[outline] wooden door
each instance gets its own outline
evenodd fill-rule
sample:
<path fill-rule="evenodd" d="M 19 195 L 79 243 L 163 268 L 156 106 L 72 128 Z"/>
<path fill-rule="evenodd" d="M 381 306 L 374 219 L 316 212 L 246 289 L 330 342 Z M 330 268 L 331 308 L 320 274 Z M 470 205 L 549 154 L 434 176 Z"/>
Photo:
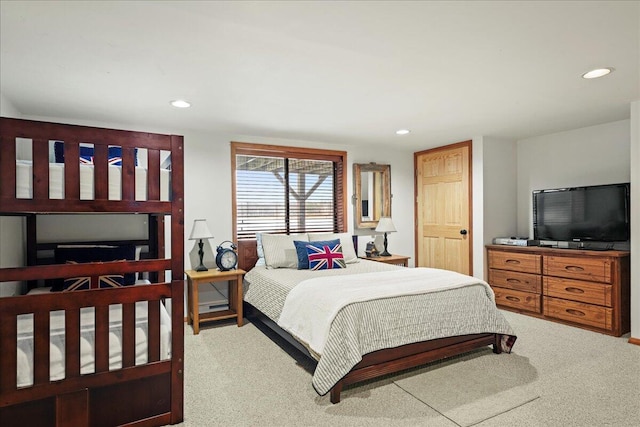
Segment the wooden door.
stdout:
<path fill-rule="evenodd" d="M 468 275 L 472 275 L 472 245 L 471 220 L 472 216 L 471 169 L 471 140 L 420 152 L 414 153 L 416 203 L 415 216 L 417 223 L 415 232 L 416 266 L 439 268 L 455 271 Z"/>

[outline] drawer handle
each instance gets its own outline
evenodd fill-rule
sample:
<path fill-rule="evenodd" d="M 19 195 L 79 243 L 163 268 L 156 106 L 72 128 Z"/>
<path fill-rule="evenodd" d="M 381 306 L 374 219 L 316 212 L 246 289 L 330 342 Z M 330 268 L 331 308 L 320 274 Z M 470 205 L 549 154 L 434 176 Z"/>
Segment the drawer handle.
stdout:
<path fill-rule="evenodd" d="M 520 264 L 520 261 L 515 259 L 507 259 L 505 262 L 508 264 Z"/>
<path fill-rule="evenodd" d="M 566 312 L 572 315 L 579 316 L 583 316 L 587 315 L 585 313 L 578 310 L 572 309 L 566 309 Z"/>
<path fill-rule="evenodd" d="M 512 296 L 506 296 L 505 299 L 506 299 L 513 302 L 520 302 L 520 299 L 516 297 Z"/>
<path fill-rule="evenodd" d="M 520 283 L 521 281 L 519 279 L 511 278 L 507 278 L 506 281 L 510 283 Z"/>
<path fill-rule="evenodd" d="M 574 287 L 567 287 L 564 289 L 568 292 L 582 294 L 585 292 L 583 289 Z"/>
<path fill-rule="evenodd" d="M 569 266 L 565 266 L 565 268 L 566 270 L 574 272 L 579 271 L 584 271 L 584 268 L 583 268 L 579 266 L 567 265 Z"/>

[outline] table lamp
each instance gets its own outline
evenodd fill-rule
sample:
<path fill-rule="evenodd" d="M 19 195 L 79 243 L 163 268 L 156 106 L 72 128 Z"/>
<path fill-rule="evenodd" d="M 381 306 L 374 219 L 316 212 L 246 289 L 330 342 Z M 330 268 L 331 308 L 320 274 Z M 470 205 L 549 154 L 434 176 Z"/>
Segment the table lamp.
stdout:
<path fill-rule="evenodd" d="M 391 256 L 387 249 L 387 243 L 388 245 L 387 237 L 387 233 L 393 232 L 397 231 L 390 217 L 381 217 L 375 230 L 375 231 L 380 232 L 384 232 L 384 251 L 379 256 Z"/>
<path fill-rule="evenodd" d="M 190 235 L 189 240 L 199 240 L 198 244 L 199 264 L 195 269 L 195 271 L 207 271 L 208 269 L 204 266 L 203 261 L 203 257 L 204 253 L 203 248 L 203 239 L 209 239 L 214 237 L 208 228 L 207 224 L 205 219 L 195 219 L 192 230 Z"/>

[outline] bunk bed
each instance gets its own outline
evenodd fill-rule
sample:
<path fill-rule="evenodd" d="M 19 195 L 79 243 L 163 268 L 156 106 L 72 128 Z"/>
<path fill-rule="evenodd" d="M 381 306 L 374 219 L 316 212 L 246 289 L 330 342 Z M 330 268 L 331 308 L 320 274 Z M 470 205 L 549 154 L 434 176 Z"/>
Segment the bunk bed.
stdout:
<path fill-rule="evenodd" d="M 183 137 L 8 118 L 0 118 L 0 216 L 18 216 L 26 232 L 26 242 L 10 242 L 19 250 L 25 249 L 25 266 L 0 266 L 0 286 L 28 288 L 28 294 L 0 298 L 0 425 L 76 426 L 89 425 L 162 425 L 180 423 L 183 418 L 184 236 L 183 163 Z M 143 256 L 95 259 L 57 264 L 50 252 L 62 247 L 56 242 L 42 242 L 38 235 L 38 216 L 55 214 L 76 215 L 109 214 L 118 218 L 146 215 L 149 235 L 144 239 L 129 241 L 65 241 L 66 246 L 80 248 L 137 246 L 145 248 Z M 150 284 L 127 286 L 120 280 L 110 283 L 102 279 L 111 276 L 120 278 L 145 273 Z M 171 258 L 165 256 L 165 220 L 170 223 Z M 86 290 L 71 290 L 66 283 L 84 277 Z M 25 142 L 31 146 L 29 159 L 20 158 L 21 148 Z M 44 287 L 63 282 L 62 291 L 54 292 Z M 60 158 L 52 163 L 53 147 Z M 137 157 L 144 157 L 140 165 Z"/>

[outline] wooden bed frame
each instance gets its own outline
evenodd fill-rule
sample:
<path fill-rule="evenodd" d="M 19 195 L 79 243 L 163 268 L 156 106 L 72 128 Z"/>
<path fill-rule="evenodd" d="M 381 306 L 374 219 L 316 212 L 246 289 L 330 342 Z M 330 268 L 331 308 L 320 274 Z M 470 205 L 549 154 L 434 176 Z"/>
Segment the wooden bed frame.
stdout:
<path fill-rule="evenodd" d="M 0 268 L 0 287 L 7 282 L 27 282 L 31 288 L 35 282 L 49 279 L 88 276 L 96 283 L 99 275 L 149 272 L 153 285 L 66 292 L 56 292 L 0 298 L 0 425 L 76 426 L 121 425 L 154 426 L 179 423 L 183 420 L 184 237 L 183 140 L 181 136 L 156 134 L 5 118 L 0 118 L 0 215 L 25 217 L 27 267 Z M 149 247 L 148 255 L 139 261 L 119 261 L 76 264 L 49 264 L 37 258 L 38 251 L 53 248 L 38 241 L 36 223 L 37 214 L 87 214 L 92 213 L 121 214 L 146 214 L 149 221 L 149 239 L 132 242 Z M 24 314 L 33 314 L 34 343 L 33 386 L 17 387 L 17 317 Z M 49 371 L 49 344 L 50 312 L 64 310 L 65 326 L 65 379 L 51 382 Z M 80 310 L 86 307 L 95 307 L 95 374 L 80 374 Z M 32 140 L 33 198 L 27 199 L 16 198 L 16 137 Z M 64 166 L 65 199 L 49 199 L 49 140 L 64 140 L 65 160 Z M 112 303 L 122 306 L 122 369 L 109 370 L 109 307 Z M 79 144 L 83 142 L 94 143 L 94 200 L 81 200 L 79 178 Z M 135 303 L 148 301 L 148 363 L 135 365 Z M 122 146 L 122 199 L 108 200 L 108 145 Z M 160 360 L 160 306 L 166 298 L 171 298 L 171 360 Z M 147 150 L 147 201 L 135 201 L 135 148 Z M 160 151 L 169 151 L 171 158 L 170 201 L 160 201 Z M 166 259 L 164 253 L 164 217 L 171 217 L 171 258 Z M 165 281 L 165 271 L 171 272 L 171 281 Z"/>
<path fill-rule="evenodd" d="M 494 353 L 501 354 L 500 335 L 492 333 L 486 333 L 451 337 L 409 344 L 394 348 L 380 350 L 364 355 L 361 361 L 330 390 L 330 401 L 335 404 L 340 402 L 340 395 L 345 386 L 395 373 L 431 362 L 462 354 L 480 348 L 492 345 Z M 304 346 L 265 315 L 250 304 L 245 302 L 245 312 L 250 320 L 256 320 L 260 322 L 283 338 L 306 356 L 313 359 Z M 240 240 L 238 244 L 238 267 L 248 271 L 255 265 L 257 259 L 256 240 Z"/>

